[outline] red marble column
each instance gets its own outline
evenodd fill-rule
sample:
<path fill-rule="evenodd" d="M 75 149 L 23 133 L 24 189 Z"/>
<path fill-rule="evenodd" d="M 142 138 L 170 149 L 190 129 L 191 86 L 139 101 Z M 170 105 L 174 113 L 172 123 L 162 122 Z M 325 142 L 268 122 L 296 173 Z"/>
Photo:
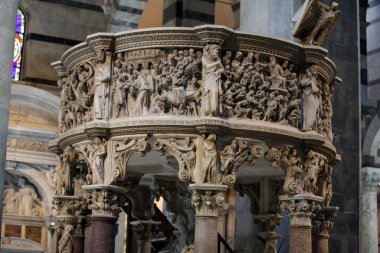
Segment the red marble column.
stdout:
<path fill-rule="evenodd" d="M 314 211 L 318 209 L 319 205 L 323 198 L 309 194 L 297 194 L 292 196 L 284 195 L 279 197 L 282 209 L 287 210 L 289 214 L 290 218 L 290 228 L 289 249 L 289 253 L 312 253 L 312 226 L 311 217 Z"/>
<path fill-rule="evenodd" d="M 85 237 L 80 235 L 74 235 L 72 236 L 73 244 L 73 250 L 74 248 L 73 252 L 76 253 L 84 253 L 84 241 Z"/>
<path fill-rule="evenodd" d="M 116 226 L 117 218 L 110 216 L 91 216 L 91 225 L 92 229 L 91 238 L 91 248 L 90 253 L 115 253 L 115 246 Z"/>

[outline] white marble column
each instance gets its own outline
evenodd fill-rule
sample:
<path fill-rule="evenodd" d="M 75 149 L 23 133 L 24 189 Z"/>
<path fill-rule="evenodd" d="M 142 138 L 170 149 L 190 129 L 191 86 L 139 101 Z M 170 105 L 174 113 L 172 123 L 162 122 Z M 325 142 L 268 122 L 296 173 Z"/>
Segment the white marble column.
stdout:
<path fill-rule="evenodd" d="M 378 239 L 377 202 L 377 192 L 380 181 L 380 168 L 375 168 L 368 167 L 362 168 L 361 175 L 362 179 L 361 196 L 361 239 L 360 243 L 361 247 L 361 252 L 372 253 L 378 253 Z"/>
<path fill-rule="evenodd" d="M 4 202 L 3 201 L 4 181 L 5 175 L 6 152 L 7 142 L 8 126 L 9 108 L 11 89 L 12 69 L 14 46 L 15 39 L 16 19 L 18 4 L 18 0 L 0 0 L 0 36 L 1 40 L 0 45 L 0 54 L 1 58 L 0 65 L 0 203 Z M 1 227 L 2 215 L 0 215 L 0 229 Z M 0 205 L 0 214 L 2 213 L 2 205 Z"/>

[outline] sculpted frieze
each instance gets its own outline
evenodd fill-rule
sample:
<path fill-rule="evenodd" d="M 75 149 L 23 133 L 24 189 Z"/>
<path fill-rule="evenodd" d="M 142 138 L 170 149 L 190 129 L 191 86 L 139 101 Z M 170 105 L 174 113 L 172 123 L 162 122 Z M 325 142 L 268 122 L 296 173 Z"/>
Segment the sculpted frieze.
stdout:
<path fill-rule="evenodd" d="M 143 49 L 114 54 L 111 67 L 111 56 L 103 49 L 97 49 L 97 59 L 74 67 L 66 76 L 62 76 L 58 83 L 61 88 L 60 132 L 62 132 L 89 121 L 157 115 L 172 115 L 205 116 L 259 120 L 291 126 L 304 131 L 316 131 L 330 141 L 333 137 L 331 128 L 333 84 L 326 83 L 319 73 L 320 68 L 316 65 L 300 66 L 286 60 L 252 51 L 245 52 L 241 51 L 223 50 L 216 44 L 207 44 L 203 50 L 191 48 L 155 49 Z"/>

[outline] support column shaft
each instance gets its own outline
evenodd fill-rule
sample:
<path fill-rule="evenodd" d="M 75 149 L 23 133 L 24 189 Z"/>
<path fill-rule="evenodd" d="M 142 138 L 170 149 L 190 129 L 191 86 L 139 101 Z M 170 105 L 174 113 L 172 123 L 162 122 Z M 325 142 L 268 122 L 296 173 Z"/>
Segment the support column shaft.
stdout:
<path fill-rule="evenodd" d="M 377 205 L 377 192 L 375 188 L 371 189 L 368 187 L 363 187 L 362 198 L 362 215 L 361 228 L 362 236 L 361 234 L 362 241 L 361 245 L 362 251 L 360 252 L 373 253 L 378 253 L 378 238 Z"/>
<path fill-rule="evenodd" d="M 12 75 L 12 68 L 14 49 L 17 11 L 18 5 L 18 0 L 0 0 L 0 36 L 1 40 L 0 47 L 0 54 L 1 58 L 0 67 L 0 202 L 3 203 L 5 168 L 7 144 L 9 109 L 11 91 Z M 0 214 L 2 214 L 3 205 L 0 205 Z M 0 215 L 0 230 L 2 221 L 2 215 Z"/>
<path fill-rule="evenodd" d="M 73 253 L 84 253 L 84 241 L 85 237 L 83 236 L 78 235 L 74 235 L 72 236 L 73 242 L 73 246 L 74 250 Z"/>
<path fill-rule="evenodd" d="M 115 253 L 115 242 L 116 230 L 115 226 L 118 218 L 110 216 L 92 216 L 91 219 L 92 234 L 91 235 L 91 248 L 90 253 Z"/>
<path fill-rule="evenodd" d="M 195 252 L 206 252 L 215 253 L 217 252 L 218 232 L 218 217 L 212 217 L 196 216 L 195 221 L 195 236 L 194 240 L 195 244 Z"/>
<path fill-rule="evenodd" d="M 312 243 L 311 234 L 311 225 L 309 226 L 297 225 L 292 225 L 291 223 L 290 228 L 289 249 L 289 253 L 312 253 L 311 247 Z"/>
<path fill-rule="evenodd" d="M 319 234 L 317 235 L 313 235 L 313 253 L 328 253 L 329 251 L 328 247 L 329 239 L 329 235 Z"/>

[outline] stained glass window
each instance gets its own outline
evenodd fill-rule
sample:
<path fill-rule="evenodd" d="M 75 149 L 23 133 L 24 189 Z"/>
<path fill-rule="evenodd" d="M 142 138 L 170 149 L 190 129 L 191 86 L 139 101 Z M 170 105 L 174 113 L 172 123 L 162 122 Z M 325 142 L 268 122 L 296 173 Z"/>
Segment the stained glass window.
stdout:
<path fill-rule="evenodd" d="M 16 31 L 13 62 L 12 79 L 15 80 L 19 80 L 20 78 L 21 63 L 22 57 L 22 51 L 24 39 L 25 25 L 25 17 L 23 13 L 19 8 L 17 14 Z"/>

